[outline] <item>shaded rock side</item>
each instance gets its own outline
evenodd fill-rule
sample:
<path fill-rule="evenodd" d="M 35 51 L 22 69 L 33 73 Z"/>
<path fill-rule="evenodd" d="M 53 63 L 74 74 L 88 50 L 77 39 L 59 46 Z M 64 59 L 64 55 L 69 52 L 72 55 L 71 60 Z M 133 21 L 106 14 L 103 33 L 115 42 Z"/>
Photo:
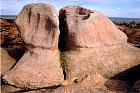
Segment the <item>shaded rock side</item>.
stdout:
<path fill-rule="evenodd" d="M 67 79 L 79 76 L 85 75 L 88 73 L 99 73 L 104 76 L 104 77 L 109 78 L 113 76 L 118 73 L 137 65 L 140 64 L 140 50 L 132 46 L 127 44 L 127 38 L 125 34 L 121 31 L 105 16 L 99 12 L 94 10 L 88 10 L 88 9 L 77 6 L 67 6 L 69 7 L 65 7 L 60 10 L 60 18 L 59 16 L 60 23 L 60 27 L 61 31 L 60 40 L 59 46 L 61 51 L 65 51 L 66 63 L 66 73 Z"/>
<path fill-rule="evenodd" d="M 16 60 L 9 56 L 8 52 L 2 48 L 0 48 L 0 52 L 2 52 L 0 54 L 1 58 L 0 62 L 1 64 L 0 68 L 1 72 L 0 70 L 1 74 L 2 75 L 3 75 L 7 72 L 13 67 L 16 62 Z"/>
<path fill-rule="evenodd" d="M 17 17 L 16 22 L 18 26 L 22 36 L 24 40 L 27 45 L 27 50 L 23 56 L 12 70 L 7 73 L 3 78 L 6 81 L 10 84 L 21 88 L 28 88 L 33 89 L 59 85 L 63 80 L 64 79 L 62 70 L 60 64 L 58 46 L 59 29 L 57 28 L 59 27 L 58 18 L 55 10 L 53 7 L 53 6 L 46 4 L 29 4 L 24 7 L 21 12 Z"/>
<path fill-rule="evenodd" d="M 11 86 L 7 85 L 3 85 L 2 87 L 1 85 L 1 93 L 15 93 L 21 90 L 22 89 Z"/>

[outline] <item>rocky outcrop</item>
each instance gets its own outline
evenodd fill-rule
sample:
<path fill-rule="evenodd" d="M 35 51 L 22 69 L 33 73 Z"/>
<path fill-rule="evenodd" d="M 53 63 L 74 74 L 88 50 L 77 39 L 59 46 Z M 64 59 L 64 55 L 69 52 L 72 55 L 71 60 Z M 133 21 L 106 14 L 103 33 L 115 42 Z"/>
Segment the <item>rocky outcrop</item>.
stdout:
<path fill-rule="evenodd" d="M 59 85 L 63 80 L 64 79 L 62 70 L 60 66 L 59 54 L 58 47 L 59 30 L 59 26 L 58 17 L 55 10 L 53 6 L 46 4 L 29 4 L 24 7 L 19 15 L 17 16 L 16 23 L 26 44 L 27 44 L 27 50 L 26 52 L 13 69 L 8 72 L 8 73 L 4 75 L 3 79 L 9 83 L 9 84 L 22 88 L 28 88 L 33 89 L 46 87 Z"/>
<path fill-rule="evenodd" d="M 1 25 L 0 32 L 1 36 L 0 41 L 1 47 L 9 48 L 16 47 L 25 47 L 25 45 L 22 38 L 21 39 L 21 35 L 14 21 L 15 20 L 10 19 L 6 19 L 0 18 L 0 27 Z"/>
<path fill-rule="evenodd" d="M 1 64 L 0 68 L 1 72 L 0 70 L 1 74 L 2 75 L 3 75 L 7 72 L 13 67 L 16 62 L 16 60 L 9 56 L 8 52 L 2 48 L 0 48 L 1 53 L 0 54 L 1 58 L 0 62 Z"/>
<path fill-rule="evenodd" d="M 60 10 L 60 17 L 59 15 L 60 27 L 59 25 L 58 18 L 56 12 L 52 6 L 47 4 L 29 4 L 24 7 L 19 15 L 17 16 L 16 23 L 26 44 L 27 49 L 25 53 L 21 59 L 21 57 L 25 50 L 25 49 L 10 48 L 6 48 L 10 56 L 11 56 L 19 62 L 12 68 L 12 70 L 10 66 L 4 75 L 2 75 L 5 82 L 2 87 L 2 92 L 16 92 L 39 93 L 99 93 L 128 92 L 128 90 L 137 91 L 139 92 L 139 80 L 137 80 L 138 75 L 130 74 L 134 72 L 137 73 L 139 68 L 140 62 L 140 50 L 127 44 L 127 39 L 126 35 L 122 32 L 105 16 L 98 11 L 86 9 L 78 6 L 69 6 L 64 8 Z M 131 72 L 125 71 L 128 69 L 132 70 L 133 67 L 138 69 Z M 58 38 L 59 40 L 59 49 L 63 52 L 59 54 L 58 45 Z M 60 40 L 59 37 L 59 27 L 61 32 L 60 35 Z M 130 75 L 136 78 L 131 79 Z M 6 67 L 9 66 L 9 62 L 8 65 L 6 63 Z M 64 80 L 64 76 L 66 76 L 66 80 Z M 4 85 L 6 82 L 9 85 Z M 21 51 L 21 56 L 19 52 L 19 51 Z M 61 61 L 61 67 L 60 64 L 60 59 Z M 1 41 L 3 42 L 5 38 Z M 63 73 L 62 68 L 64 71 Z"/>
<path fill-rule="evenodd" d="M 128 38 L 127 41 L 132 44 L 135 44 L 133 45 L 139 48 L 140 48 L 140 26 L 139 26 L 136 28 L 132 28 L 127 25 L 126 25 L 122 23 L 121 22 L 119 26 L 119 23 L 116 23 L 117 27 L 121 30 L 126 34 Z M 130 22 L 129 25 L 131 25 Z"/>
<path fill-rule="evenodd" d="M 102 75 L 107 78 L 109 78 L 120 72 L 137 65 L 140 64 L 140 52 L 138 49 L 131 46 L 127 44 L 127 38 L 125 34 L 121 31 L 105 16 L 99 12 L 94 10 L 90 10 L 77 6 L 67 6 L 69 7 L 65 7 L 60 10 L 60 18 L 59 16 L 60 24 L 60 29 L 61 33 L 60 38 L 60 42 L 59 46 L 64 48 L 66 49 L 61 51 L 65 51 L 65 55 L 67 60 L 66 63 L 66 73 L 67 79 L 69 79 L 75 77 L 86 75 L 88 73 L 98 73 Z M 65 42 L 65 45 L 61 45 L 64 44 Z"/>

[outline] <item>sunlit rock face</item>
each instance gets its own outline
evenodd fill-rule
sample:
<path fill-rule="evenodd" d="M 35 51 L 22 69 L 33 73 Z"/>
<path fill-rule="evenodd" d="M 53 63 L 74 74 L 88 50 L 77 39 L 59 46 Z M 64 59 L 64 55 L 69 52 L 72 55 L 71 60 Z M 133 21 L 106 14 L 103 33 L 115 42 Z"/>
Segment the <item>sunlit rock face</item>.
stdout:
<path fill-rule="evenodd" d="M 125 34 L 116 27 L 110 20 L 110 19 L 105 16 L 101 13 L 97 11 L 93 10 L 91 10 L 77 6 L 67 6 L 69 7 L 65 7 L 60 10 L 60 28 L 62 35 L 64 32 L 66 36 L 65 38 L 67 42 L 66 43 L 66 47 L 69 49 L 82 48 L 86 47 L 88 48 L 98 46 L 104 46 L 116 44 L 123 43 L 127 42 L 127 38 Z"/>
<path fill-rule="evenodd" d="M 88 74 L 89 73 L 99 73 L 104 76 L 104 77 L 109 78 L 120 72 L 137 65 L 140 64 L 140 53 L 138 49 L 133 47 L 132 46 L 127 44 L 127 36 L 114 25 L 110 20 L 110 19 L 99 12 L 94 10 L 90 10 L 82 7 L 76 6 L 69 6 L 62 8 L 59 13 L 60 27 L 60 39 L 59 44 L 60 50 L 65 51 L 65 55 L 67 60 L 66 63 L 66 73 L 67 79 Z"/>

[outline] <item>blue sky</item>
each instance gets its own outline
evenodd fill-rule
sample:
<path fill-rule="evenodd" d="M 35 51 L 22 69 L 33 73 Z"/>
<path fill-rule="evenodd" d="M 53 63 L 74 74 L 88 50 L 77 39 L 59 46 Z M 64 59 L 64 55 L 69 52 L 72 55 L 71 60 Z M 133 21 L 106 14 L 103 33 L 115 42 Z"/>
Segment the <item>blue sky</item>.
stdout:
<path fill-rule="evenodd" d="M 24 5 L 31 3 L 48 3 L 55 6 L 56 9 L 58 10 L 63 7 L 65 6 L 72 5 L 77 5 L 85 7 L 90 9 L 94 9 L 100 11 L 106 15 L 112 17 L 119 17 L 136 18 L 140 18 L 140 0 L 0 0 L 0 5 L 1 15 L 17 15 L 21 10 Z"/>

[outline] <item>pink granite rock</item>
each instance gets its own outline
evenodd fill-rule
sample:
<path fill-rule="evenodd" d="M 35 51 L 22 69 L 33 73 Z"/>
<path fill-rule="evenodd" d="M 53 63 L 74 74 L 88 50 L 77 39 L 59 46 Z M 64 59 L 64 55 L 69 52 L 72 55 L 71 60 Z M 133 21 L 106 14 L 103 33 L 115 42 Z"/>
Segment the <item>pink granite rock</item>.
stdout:
<path fill-rule="evenodd" d="M 104 46 L 111 45 L 115 44 L 124 43 L 127 41 L 127 36 L 114 25 L 112 21 L 101 13 L 97 11 L 93 10 L 91 10 L 77 6 L 69 6 L 61 9 L 59 14 L 60 16 L 60 29 L 62 30 L 61 33 L 66 33 L 66 45 L 67 49 L 83 48 L 89 48 L 97 46 Z M 65 31 L 65 32 L 63 31 L 64 29 Z"/>
<path fill-rule="evenodd" d="M 45 87 L 58 85 L 62 82 L 64 78 L 62 69 L 60 65 L 59 54 L 58 46 L 59 30 L 59 26 L 58 17 L 55 10 L 53 6 L 46 4 L 29 4 L 24 7 L 19 15 L 17 16 L 16 23 L 26 44 L 27 44 L 27 50 L 26 52 L 13 69 L 6 74 L 3 78 L 6 81 L 10 84 L 21 88 L 28 88 L 32 89 L 41 88 Z"/>
<path fill-rule="evenodd" d="M 59 16 L 60 23 L 60 29 L 61 33 L 60 38 L 60 50 L 62 46 L 63 47 L 65 52 L 66 66 L 66 73 L 67 79 L 68 79 L 79 76 L 85 75 L 88 73 L 98 73 L 102 75 L 107 78 L 113 77 L 114 75 L 123 71 L 139 64 L 140 64 L 140 50 L 132 46 L 127 44 L 127 38 L 125 34 L 121 31 L 111 22 L 109 18 L 105 16 L 101 13 L 97 11 L 93 10 L 91 10 L 77 6 L 68 6 L 63 8 L 59 11 L 60 17 Z"/>

